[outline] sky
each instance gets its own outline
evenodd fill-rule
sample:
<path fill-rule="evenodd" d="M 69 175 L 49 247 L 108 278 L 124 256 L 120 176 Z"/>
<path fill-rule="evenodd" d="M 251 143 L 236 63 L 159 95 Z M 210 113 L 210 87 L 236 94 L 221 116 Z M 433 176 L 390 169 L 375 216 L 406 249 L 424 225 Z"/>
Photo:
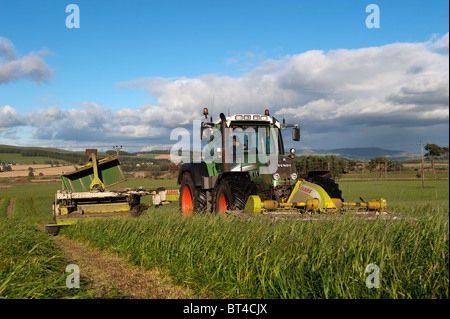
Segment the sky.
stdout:
<path fill-rule="evenodd" d="M 191 0 L 187 1 L 61 0 L 12 1 L 2 0 L 0 4 L 0 144 L 51 147 L 72 150 L 91 148 L 107 150 L 118 144 L 130 152 L 169 148 L 179 140 L 170 138 L 171 132 L 180 127 L 192 131 L 193 121 L 202 119 L 202 109 L 207 106 L 216 120 L 219 114 L 263 113 L 266 108 L 278 119 L 286 118 L 286 122 L 300 124 L 302 140 L 295 144 L 286 136 L 287 146 L 299 149 L 326 149 L 356 147 L 373 147 L 420 152 L 419 142 L 449 146 L 449 3 L 443 0 L 419 1 L 349 0 L 345 1 Z M 65 9 L 70 3 L 78 6 L 78 20 L 74 15 L 76 11 Z M 368 9 L 374 3 L 379 10 Z M 77 20 L 80 27 L 71 27 Z"/>

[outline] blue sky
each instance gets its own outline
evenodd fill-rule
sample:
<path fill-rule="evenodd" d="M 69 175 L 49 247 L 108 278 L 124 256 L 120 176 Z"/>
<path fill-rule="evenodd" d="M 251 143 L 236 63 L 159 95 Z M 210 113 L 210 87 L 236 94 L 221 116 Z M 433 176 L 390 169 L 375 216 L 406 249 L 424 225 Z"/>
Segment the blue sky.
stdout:
<path fill-rule="evenodd" d="M 420 140 L 448 146 L 448 70 L 448 41 L 448 1 L 199 1 L 1 1 L 0 7 L 0 75 L 0 140 L 2 144 L 52 146 L 64 148 L 79 148 L 124 143 L 131 150 L 174 144 L 169 140 L 170 130 L 181 125 L 187 127 L 214 98 L 216 108 L 230 109 L 234 112 L 272 108 L 272 113 L 286 114 L 303 125 L 303 144 L 297 148 L 324 148 L 399 145 L 411 145 Z M 80 11 L 80 29 L 68 29 L 65 24 L 66 16 L 65 7 L 71 3 L 78 4 Z M 380 29 L 366 28 L 366 6 L 373 3 L 380 7 Z M 7 63 L 23 62 L 26 57 L 29 64 L 15 75 Z M 375 114 L 358 105 L 363 101 L 380 111 Z M 353 96 L 356 81 L 365 88 L 359 88 L 357 97 Z M 307 123 L 310 117 L 320 124 L 320 129 Z M 384 87 L 385 79 L 398 79 Z M 266 100 L 250 102 L 256 97 L 264 96 Z M 402 76 L 416 67 L 410 78 Z M 350 122 L 342 112 L 349 109 Z M 166 119 L 163 110 L 174 113 Z M 313 76 L 314 70 L 320 70 L 318 79 Z M 12 46 L 14 55 L 5 54 Z M 392 68 L 384 70 L 381 66 L 390 64 Z M 408 65 L 408 69 L 402 69 L 400 65 Z M 257 94 L 258 90 L 271 94 Z"/>

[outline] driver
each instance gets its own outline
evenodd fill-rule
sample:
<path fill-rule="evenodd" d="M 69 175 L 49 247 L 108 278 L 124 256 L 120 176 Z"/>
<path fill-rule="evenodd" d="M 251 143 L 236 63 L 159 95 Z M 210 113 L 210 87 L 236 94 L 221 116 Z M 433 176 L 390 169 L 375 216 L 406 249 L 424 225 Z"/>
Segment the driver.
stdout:
<path fill-rule="evenodd" d="M 248 146 L 244 144 L 242 148 L 241 147 L 242 144 L 240 143 L 239 138 L 235 135 L 233 135 L 233 143 L 232 141 L 233 149 L 233 163 L 243 163 L 243 156 L 242 149 L 244 150 L 247 150 Z M 238 151 L 239 149 L 239 153 L 238 155 Z"/>

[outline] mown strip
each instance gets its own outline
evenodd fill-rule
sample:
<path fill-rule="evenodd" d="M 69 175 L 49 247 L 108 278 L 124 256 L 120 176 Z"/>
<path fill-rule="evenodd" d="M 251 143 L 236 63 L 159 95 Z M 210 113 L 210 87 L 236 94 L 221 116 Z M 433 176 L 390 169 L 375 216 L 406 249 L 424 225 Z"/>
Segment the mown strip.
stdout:
<path fill-rule="evenodd" d="M 130 264 L 123 259 L 105 251 L 101 251 L 84 243 L 76 242 L 68 239 L 63 236 L 56 236 L 51 238 L 54 245 L 63 251 L 64 255 L 71 260 L 75 260 L 79 268 L 81 273 L 92 281 L 89 287 L 94 288 L 105 293 L 115 293 L 125 298 L 144 299 L 181 299 L 191 298 L 191 292 L 186 288 L 176 286 L 170 283 L 170 279 L 157 271 L 147 271 L 138 266 Z"/>
<path fill-rule="evenodd" d="M 42 216 L 42 215 L 37 206 L 36 207 L 35 198 L 34 196 L 32 197 L 31 198 L 33 207 L 36 213 L 40 216 Z"/>
<path fill-rule="evenodd" d="M 7 209 L 7 217 L 11 218 L 14 217 L 15 211 L 16 198 L 14 197 L 15 198 L 11 198 L 10 201 L 9 205 Z"/>

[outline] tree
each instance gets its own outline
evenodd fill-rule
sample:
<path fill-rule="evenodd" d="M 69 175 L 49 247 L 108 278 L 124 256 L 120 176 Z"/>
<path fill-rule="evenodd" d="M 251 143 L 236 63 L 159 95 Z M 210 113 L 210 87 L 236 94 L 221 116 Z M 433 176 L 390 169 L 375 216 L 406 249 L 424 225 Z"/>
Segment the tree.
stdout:
<path fill-rule="evenodd" d="M 372 158 L 368 164 L 367 163 L 367 168 L 371 171 L 376 171 L 377 173 L 377 177 L 381 177 L 381 175 L 384 171 L 385 177 L 386 179 L 387 177 L 387 172 L 389 167 L 393 165 L 394 162 L 389 160 L 384 157 L 378 157 L 376 158 Z"/>
<path fill-rule="evenodd" d="M 435 144 L 427 144 L 424 149 L 428 151 L 428 153 L 424 155 L 431 160 L 431 165 L 435 180 L 437 178 L 436 173 L 434 166 L 435 159 L 443 153 L 443 149 L 437 145 Z"/>
<path fill-rule="evenodd" d="M 343 174 L 347 174 L 349 171 L 354 170 L 357 165 L 360 164 L 356 161 L 345 158 L 341 158 L 334 155 L 323 156 L 311 155 L 306 156 L 301 156 L 295 157 L 294 164 L 298 173 L 300 177 L 305 178 L 309 172 L 314 171 L 331 171 L 332 175 L 334 179 L 339 179 Z"/>
<path fill-rule="evenodd" d="M 442 147 L 442 154 L 446 156 L 448 159 L 449 157 L 449 147 Z"/>

